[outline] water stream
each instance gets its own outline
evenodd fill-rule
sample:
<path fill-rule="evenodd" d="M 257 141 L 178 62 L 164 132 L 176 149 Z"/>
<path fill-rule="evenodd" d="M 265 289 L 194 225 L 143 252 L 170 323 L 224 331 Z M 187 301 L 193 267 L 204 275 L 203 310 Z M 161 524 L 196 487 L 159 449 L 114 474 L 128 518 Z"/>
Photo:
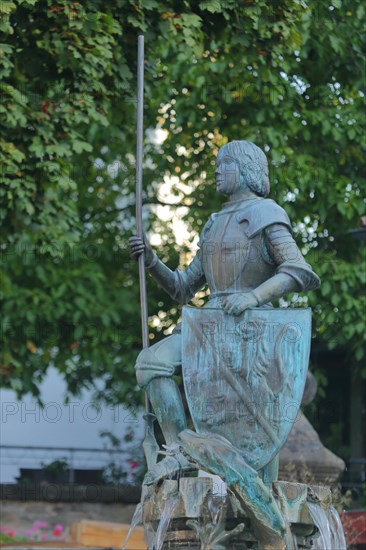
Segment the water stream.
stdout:
<path fill-rule="evenodd" d="M 289 522 L 284 517 L 285 521 L 286 533 L 285 538 L 286 546 L 286 550 L 298 550 L 298 548 L 296 536 L 292 533 Z"/>
<path fill-rule="evenodd" d="M 337 511 L 331 506 L 326 511 L 320 504 L 314 503 L 308 503 L 308 507 L 313 520 L 319 531 L 319 536 L 314 541 L 312 549 L 317 550 L 327 550 L 332 549 L 343 550 L 347 550 L 347 548 L 343 528 Z"/>
<path fill-rule="evenodd" d="M 156 530 L 155 544 L 153 540 L 151 548 L 149 544 L 149 550 L 161 550 L 162 546 L 163 546 L 165 537 L 173 514 L 176 508 L 179 503 L 179 493 L 172 493 L 166 500 L 157 531 Z"/>
<path fill-rule="evenodd" d="M 223 512 L 226 500 L 226 496 L 209 495 L 207 501 L 208 510 L 210 514 L 212 523 L 213 525 L 217 525 Z"/>
<path fill-rule="evenodd" d="M 140 502 L 136 507 L 134 514 L 132 518 L 129 530 L 121 550 L 126 550 L 127 544 L 134 530 L 138 525 L 142 523 L 142 503 Z"/>
<path fill-rule="evenodd" d="M 336 509 L 332 506 L 330 506 L 330 514 L 333 522 L 334 528 L 333 533 L 338 537 L 334 539 L 334 548 L 339 548 L 342 550 L 347 548 L 346 541 L 340 517 Z"/>

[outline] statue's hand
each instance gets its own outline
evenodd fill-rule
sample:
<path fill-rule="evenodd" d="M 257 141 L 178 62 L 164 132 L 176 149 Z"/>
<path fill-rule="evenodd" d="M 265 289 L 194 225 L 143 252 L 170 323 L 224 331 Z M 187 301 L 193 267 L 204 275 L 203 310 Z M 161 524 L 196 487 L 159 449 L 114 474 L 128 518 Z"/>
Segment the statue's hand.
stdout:
<path fill-rule="evenodd" d="M 224 311 L 230 314 L 234 315 L 238 315 L 248 308 L 257 306 L 258 302 L 254 294 L 250 292 L 246 293 L 234 294 L 228 296 L 222 299 L 221 301 Z"/>
<path fill-rule="evenodd" d="M 137 236 L 130 237 L 129 241 L 131 257 L 135 260 L 138 260 L 139 256 L 145 251 L 145 264 L 148 265 L 153 261 L 154 257 L 154 253 L 148 240 L 145 234 L 143 239 Z"/>

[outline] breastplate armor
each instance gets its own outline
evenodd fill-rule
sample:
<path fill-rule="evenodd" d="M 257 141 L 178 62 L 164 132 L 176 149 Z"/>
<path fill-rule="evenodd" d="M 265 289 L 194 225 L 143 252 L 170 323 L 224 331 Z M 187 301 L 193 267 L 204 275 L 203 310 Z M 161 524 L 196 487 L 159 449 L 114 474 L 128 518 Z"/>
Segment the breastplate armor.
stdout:
<path fill-rule="evenodd" d="M 266 280 L 273 276 L 276 266 L 269 256 L 264 241 L 263 228 L 273 223 L 283 222 L 288 220 L 286 213 L 273 201 L 266 199 L 257 198 L 244 201 L 236 201 L 226 204 L 220 212 L 212 214 L 203 230 L 199 244 L 202 266 L 211 294 L 226 292 L 225 293 L 245 292 L 253 289 Z"/>

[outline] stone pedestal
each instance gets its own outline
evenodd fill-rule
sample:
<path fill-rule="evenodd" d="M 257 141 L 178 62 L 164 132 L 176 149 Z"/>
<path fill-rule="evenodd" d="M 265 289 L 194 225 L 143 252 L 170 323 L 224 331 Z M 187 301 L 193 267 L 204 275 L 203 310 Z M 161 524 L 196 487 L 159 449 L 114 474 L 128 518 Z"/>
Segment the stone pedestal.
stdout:
<path fill-rule="evenodd" d="M 232 550 L 261 548 L 257 542 L 250 519 L 245 513 L 238 500 L 232 493 L 220 496 L 214 494 L 213 480 L 209 478 L 182 478 L 178 481 L 165 480 L 160 487 L 145 488 L 143 499 L 143 521 L 149 546 L 163 549 L 218 550 L 228 548 Z M 314 504 L 319 505 L 324 509 L 329 508 L 331 499 L 330 489 L 323 487 L 309 487 L 300 483 L 280 481 L 272 483 L 272 490 L 279 507 L 286 520 L 288 528 L 286 539 L 286 549 L 304 549 L 311 548 L 313 540 L 319 536 L 319 531 L 312 517 L 309 505 Z M 262 548 L 271 549 L 269 545 Z"/>

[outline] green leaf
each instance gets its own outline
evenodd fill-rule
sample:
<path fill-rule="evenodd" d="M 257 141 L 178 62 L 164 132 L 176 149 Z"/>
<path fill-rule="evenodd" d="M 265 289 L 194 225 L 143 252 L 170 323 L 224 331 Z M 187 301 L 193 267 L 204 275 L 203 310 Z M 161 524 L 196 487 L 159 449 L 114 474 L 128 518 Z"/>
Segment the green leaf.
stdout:
<path fill-rule="evenodd" d="M 72 142 L 72 144 L 73 150 L 78 154 L 82 153 L 84 151 L 91 152 L 93 149 L 92 145 L 90 143 L 76 140 Z"/>
<path fill-rule="evenodd" d="M 209 0 L 207 1 L 201 2 L 199 3 L 199 7 L 201 10 L 205 10 L 211 13 L 220 13 L 223 11 L 221 2 L 218 0 Z"/>
<path fill-rule="evenodd" d="M 331 290 L 331 286 L 330 282 L 326 280 L 322 285 L 322 293 L 324 296 L 328 296 L 330 294 Z"/>

